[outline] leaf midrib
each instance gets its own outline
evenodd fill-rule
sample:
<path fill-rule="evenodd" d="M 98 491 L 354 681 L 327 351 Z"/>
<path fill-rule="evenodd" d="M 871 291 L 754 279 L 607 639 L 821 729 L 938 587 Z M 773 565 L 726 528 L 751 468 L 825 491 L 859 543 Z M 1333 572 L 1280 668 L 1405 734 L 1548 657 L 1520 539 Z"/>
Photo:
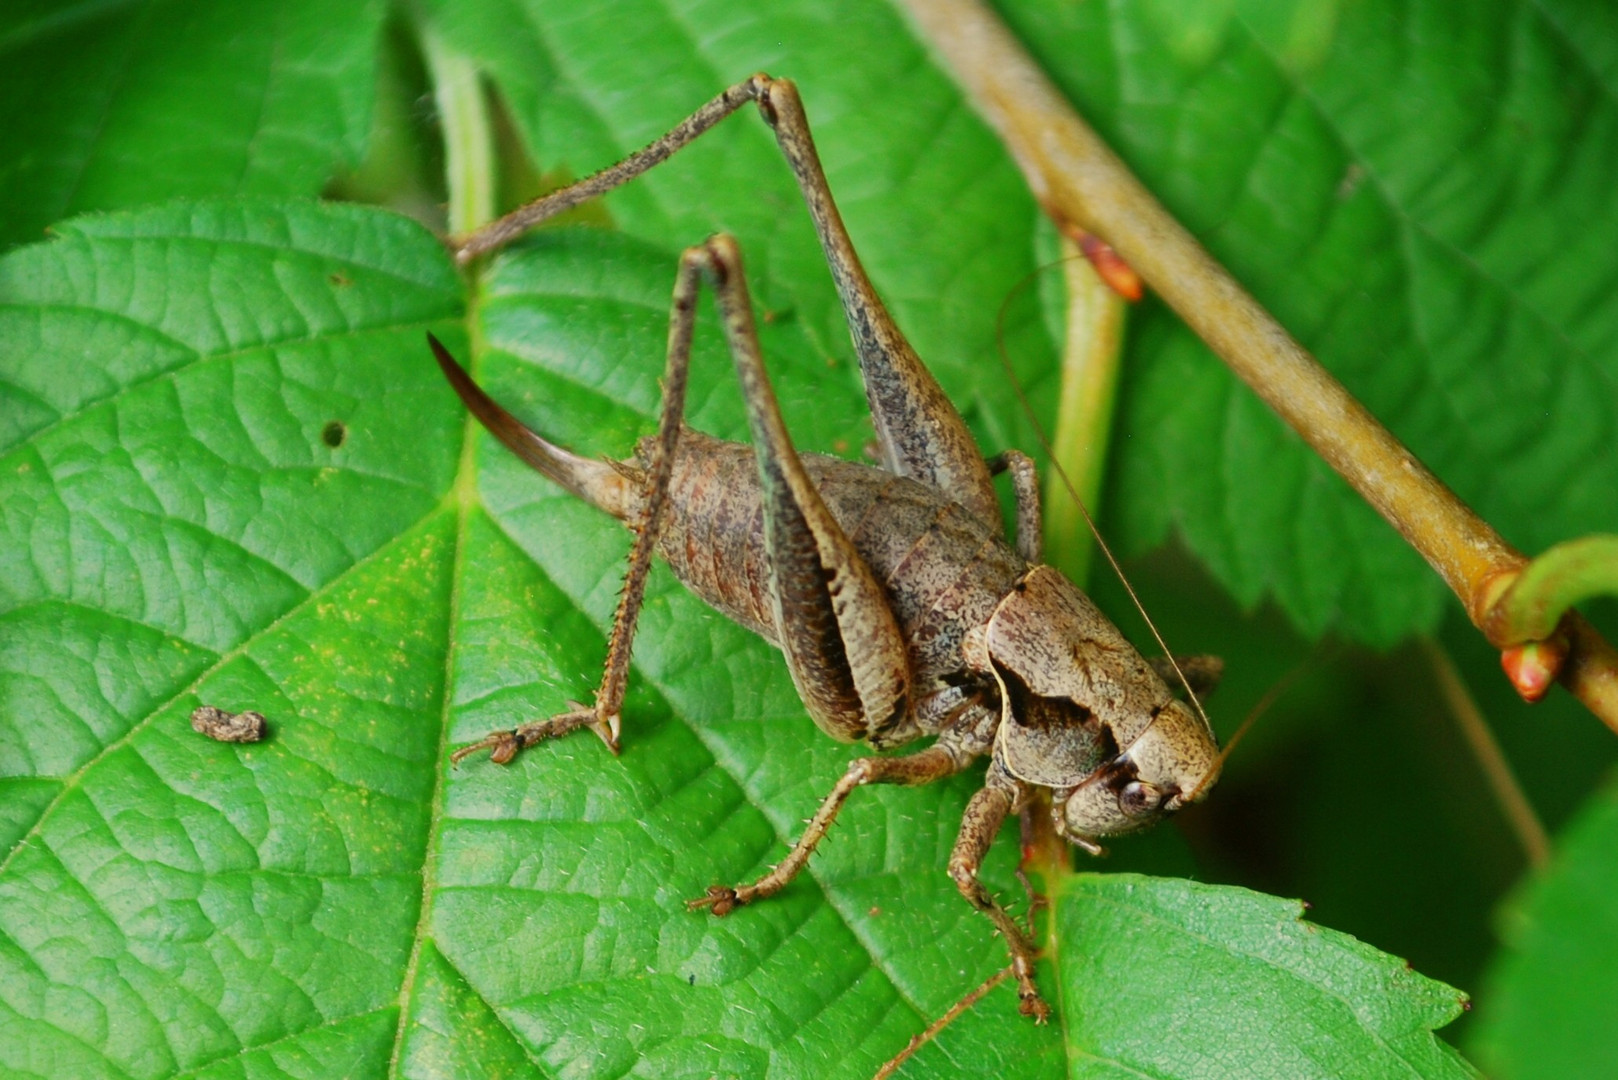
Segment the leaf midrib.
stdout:
<path fill-rule="evenodd" d="M 412 932 L 410 953 L 401 979 L 397 1003 L 399 1018 L 388 1066 L 390 1076 L 397 1073 L 411 1017 L 411 1007 L 423 945 L 429 937 L 437 886 L 447 774 L 447 746 L 452 714 L 456 705 L 453 692 L 456 649 L 455 633 L 459 622 L 470 501 L 474 496 L 475 419 L 468 413 L 463 419 L 456 477 L 445 500 L 453 505 L 456 518 L 454 550 L 450 559 L 450 591 L 446 614 L 443 671 L 440 686 L 440 719 L 437 745 L 433 756 L 434 784 L 428 803 L 428 829 L 420 876 L 421 888 L 417 924 Z M 447 956 L 442 959 L 460 974 L 469 989 L 473 986 Z M 532 1061 L 525 1044 L 517 1040 L 525 1055 Z M 490 1005 L 491 1016 L 499 1013 Z"/>

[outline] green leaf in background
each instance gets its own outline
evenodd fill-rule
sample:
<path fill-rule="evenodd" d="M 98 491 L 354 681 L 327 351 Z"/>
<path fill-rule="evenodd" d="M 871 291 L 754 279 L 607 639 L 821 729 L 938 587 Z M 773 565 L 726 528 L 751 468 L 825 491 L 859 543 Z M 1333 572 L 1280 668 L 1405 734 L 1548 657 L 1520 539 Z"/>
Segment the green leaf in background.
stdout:
<path fill-rule="evenodd" d="M 1581 1 L 1339 5 L 1239 1 L 1223 7 L 1225 18 L 1186 25 L 1175 6 L 1011 3 L 1005 14 L 1075 103 L 1168 206 L 1386 424 L 1509 540 L 1530 552 L 1618 523 L 1618 298 L 1608 284 L 1618 272 L 1618 211 L 1608 179 L 1618 152 L 1614 8 Z M 1380 646 L 1437 625 L 1444 589 L 1421 561 L 1159 305 L 1146 305 L 1128 358 L 1115 481 L 1115 529 L 1136 550 L 1158 544 L 1172 526 L 1244 604 L 1269 594 L 1311 635 L 1331 626 Z"/>
<path fill-rule="evenodd" d="M 1523 1080 L 1558 1077 L 1599 1077 L 1618 1073 L 1618 1041 L 1609 1006 L 1618 985 L 1618 907 L 1611 884 L 1618 873 L 1618 788 L 1609 785 L 1567 830 L 1555 862 L 1506 907 L 1501 918 L 1505 948 L 1494 964 L 1472 1044 L 1481 1060 L 1500 1076 Z"/>
<path fill-rule="evenodd" d="M 276 0 L 272 3 L 219 3 L 214 0 L 116 0 L 68 4 L 52 0 L 13 0 L 0 13 L 0 58 L 6 71 L 0 94 L 0 247 L 38 238 L 45 225 L 85 210 L 124 207 L 182 195 L 317 194 L 339 164 L 359 159 L 371 121 L 376 49 L 383 10 L 380 0 L 328 4 L 319 0 Z"/>
<path fill-rule="evenodd" d="M 676 252 L 720 226 L 740 234 L 788 422 L 802 446 L 856 455 L 870 433 L 841 315 L 799 198 L 763 124 L 744 114 L 595 211 L 611 229 L 544 231 L 462 280 L 426 230 L 384 211 L 248 197 L 78 218 L 0 263 L 0 1073 L 42 1076 L 864 1076 L 1005 961 L 1003 948 L 942 872 L 976 774 L 926 789 L 861 791 L 804 877 L 780 897 L 719 921 L 685 911 L 683 900 L 772 863 L 854 753 L 814 731 L 775 653 L 655 573 L 637 647 L 621 759 L 584 737 L 449 771 L 447 748 L 588 695 L 597 681 L 628 536 L 476 436 L 421 344 L 431 328 L 525 421 L 586 453 L 621 455 L 652 425 Z M 177 4 L 24 10 L 10 30 L 18 106 L 6 236 L 29 237 L 68 210 L 208 191 L 315 192 L 359 147 L 382 42 L 428 28 L 453 55 L 482 66 L 500 116 L 547 178 L 583 175 L 650 140 L 723 86 L 762 68 L 800 81 L 838 199 L 878 284 L 987 447 L 1030 444 L 994 355 L 997 311 L 1035 261 L 1037 213 L 1010 163 L 891 10 L 865 0 L 769 5 L 626 3 L 605 8 L 481 0 L 421 5 L 378 34 L 381 10 Z M 1437 211 L 1369 172 L 1339 197 L 1350 166 L 1425 161 L 1422 139 L 1325 153 L 1287 124 L 1293 111 L 1339 119 L 1362 96 L 1412 92 L 1375 63 L 1355 82 L 1351 48 L 1377 52 L 1393 6 L 1373 3 L 1321 23 L 1241 4 L 1181 32 L 1167 4 L 1107 11 L 1029 5 L 1033 43 L 1143 172 L 1330 361 L 1475 487 L 1526 453 L 1552 491 L 1496 494 L 1503 525 L 1559 537 L 1590 517 L 1611 459 L 1591 450 L 1574 476 L 1566 441 L 1605 421 L 1602 292 L 1592 284 L 1575 313 L 1442 230 L 1497 311 L 1543 315 L 1580 346 L 1576 404 L 1596 419 L 1528 425 L 1518 409 L 1559 383 L 1513 338 L 1489 362 L 1527 365 L 1513 385 L 1452 347 L 1431 281 L 1409 292 L 1410 319 L 1386 317 L 1387 234 Z M 1293 904 L 1161 879 L 1082 877 L 1060 897 L 1045 984 L 1066 1028 L 1028 1025 L 1003 986 L 909 1063 L 906 1076 L 1096 1076 L 1101 1055 L 1162 1076 L 1211 1075 L 1220 1062 L 1303 1061 L 1342 1071 L 1301 1018 L 1322 1017 L 1342 1043 L 1381 1042 L 1411 1067 L 1358 1054 L 1366 1075 L 1466 1075 L 1427 1031 L 1452 1017 L 1456 994 L 1339 935 L 1298 923 Z M 1392 660 L 1381 683 L 1323 677 L 1236 762 L 1189 847 L 1169 829 L 1121 847 L 1111 866 L 1209 873 L 1329 900 L 1320 920 L 1469 976 L 1483 960 L 1471 932 L 1515 865 L 1484 802 L 1443 801 L 1475 779 Z M 1377 524 L 1158 310 L 1139 317 L 1111 515 L 1136 548 L 1173 524 L 1244 602 L 1271 590 L 1297 622 L 1382 641 L 1433 621 L 1439 593 Z M 1233 674 L 1216 705 L 1226 727 L 1308 648 L 1272 618 L 1245 623 L 1182 567 L 1152 585 L 1177 648 L 1225 652 Z M 1583 71 L 1479 65 L 1453 68 L 1521 93 L 1537 151 L 1575 114 L 1599 129 L 1612 101 L 1551 92 Z M 1594 183 L 1547 206 L 1460 184 L 1434 200 L 1449 215 L 1485 210 L 1529 238 L 1576 236 Z M 1525 737 L 1546 804 L 1564 814 L 1613 749 L 1557 740 L 1555 718 Z M 699 329 L 691 423 L 722 436 L 744 430 L 729 367 L 710 319 Z M 1033 305 L 1009 305 L 1006 346 L 1045 409 L 1055 349 Z M 203 742 L 185 720 L 200 702 L 269 714 L 271 739 L 247 748 Z M 1514 42 L 1594 39 L 1611 15 L 1512 8 Z M 1247 1024 L 1202 1017 L 1212 972 L 1252 981 Z M 1450 45 L 1435 1 L 1397 9 L 1414 54 Z M 83 62 L 65 82 L 106 102 L 103 141 L 51 86 L 51 72 Z M 1003 898 L 1021 897 L 1009 828 L 985 873 Z M 1246 834 L 1296 858 L 1284 871 L 1227 855 Z M 1526 190 L 1540 156 L 1501 154 L 1504 191 Z M 255 18 L 282 28 L 272 63 L 241 63 L 265 46 Z M 118 80 L 71 52 L 132 57 Z M 232 106 L 251 85 L 265 90 L 263 122 Z M 1384 354 L 1331 351 L 1368 333 Z M 1429 422 L 1442 404 L 1477 428 Z M 174 88 L 218 78 L 219 99 Z"/>

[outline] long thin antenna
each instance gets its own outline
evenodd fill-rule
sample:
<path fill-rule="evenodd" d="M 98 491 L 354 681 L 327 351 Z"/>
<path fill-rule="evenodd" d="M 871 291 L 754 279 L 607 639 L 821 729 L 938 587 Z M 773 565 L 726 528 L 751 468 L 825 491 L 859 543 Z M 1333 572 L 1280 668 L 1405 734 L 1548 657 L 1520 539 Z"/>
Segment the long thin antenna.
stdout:
<path fill-rule="evenodd" d="M 904 1049 L 882 1066 L 874 1076 L 872 1080 L 887 1080 L 895 1074 L 901 1066 L 923 1046 L 934 1038 L 946 1027 L 1013 974 L 1013 968 L 1009 966 L 1001 970 L 971 991 L 919 1034 L 913 1037 Z"/>
<path fill-rule="evenodd" d="M 1069 257 L 1037 268 L 1028 274 L 1009 291 L 998 312 L 996 328 L 996 341 L 998 357 L 1021 406 L 1047 459 L 1080 512 L 1098 546 L 1150 630 L 1155 640 L 1172 667 L 1191 703 L 1212 737 L 1213 729 L 1207 714 L 1176 659 L 1130 583 L 1054 450 L 1050 441 L 1032 409 L 1020 380 L 1016 376 L 1004 343 L 1004 325 L 1010 301 L 1042 272 L 1077 258 L 1082 259 L 1083 255 Z"/>
<path fill-rule="evenodd" d="M 1208 778 L 1188 799 L 1193 802 L 1210 781 L 1219 776 L 1226 762 L 1240 743 L 1259 719 L 1292 687 L 1313 664 L 1330 656 L 1330 651 L 1324 656 L 1317 650 L 1297 663 L 1272 684 L 1254 705 L 1221 750 L 1214 767 L 1208 774 Z"/>

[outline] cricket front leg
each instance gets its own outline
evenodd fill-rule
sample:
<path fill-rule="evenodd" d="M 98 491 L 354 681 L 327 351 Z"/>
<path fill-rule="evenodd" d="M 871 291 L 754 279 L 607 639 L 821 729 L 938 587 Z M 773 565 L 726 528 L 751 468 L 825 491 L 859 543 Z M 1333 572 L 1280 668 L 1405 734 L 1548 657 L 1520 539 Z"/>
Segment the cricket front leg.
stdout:
<path fill-rule="evenodd" d="M 824 801 L 785 859 L 754 883 L 734 886 L 711 885 L 705 896 L 687 903 L 690 909 L 709 908 L 716 916 L 726 915 L 737 907 L 779 893 L 806 865 L 814 850 L 830 828 L 848 797 L 856 788 L 873 783 L 922 785 L 950 776 L 964 768 L 973 756 L 946 745 L 936 744 L 920 752 L 899 757 L 868 757 L 854 760 Z"/>
<path fill-rule="evenodd" d="M 451 762 L 457 764 L 469 755 L 487 747 L 495 764 L 506 764 L 526 747 L 586 726 L 595 731 L 614 754 L 618 753 L 622 704 L 625 697 L 633 639 L 658 534 L 665 514 L 675 451 L 683 421 L 697 295 L 707 260 L 698 248 L 690 250 L 681 259 L 672 301 L 661 414 L 639 502 L 627 522 L 635 537 L 609 640 L 606 664 L 593 707 L 570 702 L 570 711 L 512 729 L 493 732 L 482 740 L 452 753 Z"/>
<path fill-rule="evenodd" d="M 949 873 L 964 897 L 990 920 L 1006 941 L 1011 960 L 1012 972 L 1018 984 L 1019 1011 L 1043 1024 L 1051 1011 L 1040 995 L 1033 977 L 1038 949 L 1025 932 L 989 891 L 978 876 L 983 859 L 1016 799 L 1016 782 L 991 765 L 985 786 L 971 798 L 964 814 L 960 833 L 949 862 Z"/>

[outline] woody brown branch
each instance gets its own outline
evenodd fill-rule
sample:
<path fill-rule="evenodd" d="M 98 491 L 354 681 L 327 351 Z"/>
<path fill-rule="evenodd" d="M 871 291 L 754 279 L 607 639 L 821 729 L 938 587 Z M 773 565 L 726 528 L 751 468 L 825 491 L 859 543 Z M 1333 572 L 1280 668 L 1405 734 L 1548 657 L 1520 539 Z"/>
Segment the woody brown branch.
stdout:
<path fill-rule="evenodd" d="M 1245 382 L 1414 547 L 1445 580 L 1478 628 L 1490 633 L 1490 608 L 1527 561 L 1437 478 L 1262 308 L 1169 214 L 1079 116 L 994 15 L 976 0 L 904 0 L 904 4 L 1017 161 L 1037 199 L 1059 226 L 1075 226 L 1102 236 L 1215 352 Z M 1618 732 L 1618 653 L 1585 621 L 1572 612 L 1562 623 L 1572 648 L 1558 679 L 1612 729 Z M 1490 639 L 1501 649 L 1521 642 Z"/>

